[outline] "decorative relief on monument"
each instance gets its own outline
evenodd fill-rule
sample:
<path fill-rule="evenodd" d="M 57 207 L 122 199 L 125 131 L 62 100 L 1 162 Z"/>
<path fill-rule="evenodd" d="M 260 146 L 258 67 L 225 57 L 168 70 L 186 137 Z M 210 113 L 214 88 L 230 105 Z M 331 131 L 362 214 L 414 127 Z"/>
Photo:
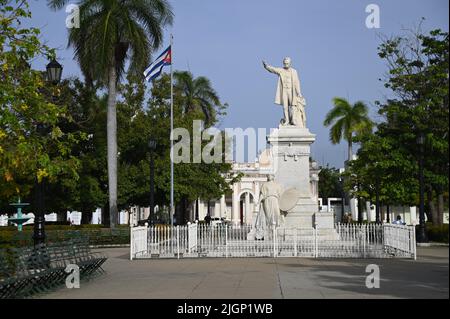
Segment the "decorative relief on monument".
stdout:
<path fill-rule="evenodd" d="M 308 156 L 309 154 L 310 153 L 302 152 L 286 152 L 281 154 L 284 159 L 284 161 L 287 161 L 289 157 L 292 157 L 294 161 L 298 161 L 299 157 L 304 156 Z"/>

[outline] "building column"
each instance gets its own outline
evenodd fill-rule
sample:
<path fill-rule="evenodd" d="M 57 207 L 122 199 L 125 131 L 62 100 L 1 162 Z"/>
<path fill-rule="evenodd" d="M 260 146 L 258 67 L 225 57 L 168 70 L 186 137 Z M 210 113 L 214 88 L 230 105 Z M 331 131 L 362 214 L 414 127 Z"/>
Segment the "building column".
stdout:
<path fill-rule="evenodd" d="M 233 185 L 232 204 L 232 212 L 231 221 L 234 223 L 238 223 L 239 219 L 239 211 L 240 207 L 239 202 L 239 198 L 238 189 L 236 184 Z"/>
<path fill-rule="evenodd" d="M 419 221 L 418 216 L 417 207 L 415 206 L 410 206 L 410 219 L 411 217 L 410 223 L 415 225 L 418 224 L 418 219 Z"/>
<path fill-rule="evenodd" d="M 214 218 L 220 217 L 221 213 L 221 202 L 220 200 L 216 200 L 214 201 L 213 216 L 211 217 L 216 217 Z"/>
<path fill-rule="evenodd" d="M 206 215 L 205 211 L 204 202 L 201 200 L 199 200 L 199 206 L 198 217 L 199 221 L 204 220 L 204 219 Z"/>
<path fill-rule="evenodd" d="M 371 204 L 371 202 L 370 201 L 366 201 L 366 211 L 367 221 L 370 222 L 372 221 Z"/>
<path fill-rule="evenodd" d="M 357 199 L 355 197 L 351 197 L 353 198 L 350 198 L 350 203 L 349 201 L 351 215 L 353 220 L 357 220 L 358 216 L 358 210 Z"/>
<path fill-rule="evenodd" d="M 247 224 L 248 220 L 248 218 L 250 215 L 250 193 L 246 192 L 245 195 L 245 206 L 243 219 L 243 223 L 246 224 Z"/>
<path fill-rule="evenodd" d="M 127 225 L 131 224 L 130 223 L 130 213 L 131 215 L 130 211 L 126 210 L 125 219 L 124 223 Z"/>
<path fill-rule="evenodd" d="M 255 210 L 258 211 L 259 211 L 259 207 L 258 203 L 259 203 L 260 190 L 260 186 L 259 182 L 255 182 L 255 191 L 254 196 Z"/>
<path fill-rule="evenodd" d="M 219 216 L 220 218 L 224 217 L 226 212 L 226 208 L 225 195 L 222 195 L 220 199 L 220 212 Z"/>

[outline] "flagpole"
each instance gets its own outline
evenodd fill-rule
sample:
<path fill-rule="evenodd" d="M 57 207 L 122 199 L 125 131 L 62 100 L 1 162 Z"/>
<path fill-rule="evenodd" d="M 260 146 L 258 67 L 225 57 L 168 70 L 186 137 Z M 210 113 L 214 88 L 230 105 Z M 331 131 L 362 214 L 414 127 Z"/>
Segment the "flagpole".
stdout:
<path fill-rule="evenodd" d="M 171 111 L 170 109 L 171 115 L 171 121 L 170 119 L 171 125 L 171 131 L 170 135 L 171 145 L 170 155 L 171 161 L 170 159 L 171 167 L 171 178 L 170 201 L 170 212 L 171 226 L 175 225 L 174 224 L 174 174 L 173 151 L 173 61 L 174 63 L 173 54 L 173 36 L 171 33 L 170 37 L 171 55 L 170 73 L 171 75 Z"/>

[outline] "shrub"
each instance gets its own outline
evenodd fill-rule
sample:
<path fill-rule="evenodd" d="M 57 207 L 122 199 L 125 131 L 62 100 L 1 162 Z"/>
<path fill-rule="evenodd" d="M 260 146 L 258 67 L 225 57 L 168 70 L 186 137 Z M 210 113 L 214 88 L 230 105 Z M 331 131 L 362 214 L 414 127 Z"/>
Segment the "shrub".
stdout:
<path fill-rule="evenodd" d="M 429 241 L 436 242 L 445 243 L 449 243 L 449 226 L 448 224 L 438 225 L 432 225 L 431 223 L 427 223 L 426 228 L 427 236 Z"/>
<path fill-rule="evenodd" d="M 115 229 L 104 228 L 100 225 L 86 225 L 76 226 L 54 225 L 46 226 L 46 242 L 57 242 L 77 237 L 88 238 L 90 245 L 99 246 L 106 245 L 129 244 L 130 236 L 130 232 L 128 227 L 119 227 Z M 17 247 L 29 246 L 33 244 L 33 228 L 31 227 L 24 228 L 23 232 L 18 232 L 15 227 L 0 227 L 0 248 Z"/>

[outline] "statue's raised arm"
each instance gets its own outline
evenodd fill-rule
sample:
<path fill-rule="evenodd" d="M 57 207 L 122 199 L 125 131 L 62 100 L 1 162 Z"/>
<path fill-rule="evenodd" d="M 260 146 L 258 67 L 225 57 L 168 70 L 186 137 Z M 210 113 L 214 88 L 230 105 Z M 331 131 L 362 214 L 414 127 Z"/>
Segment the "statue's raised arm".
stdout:
<path fill-rule="evenodd" d="M 264 68 L 268 71 L 275 74 L 280 75 L 281 70 L 278 68 L 273 67 L 268 64 L 264 61 L 262 61 L 263 63 Z"/>

